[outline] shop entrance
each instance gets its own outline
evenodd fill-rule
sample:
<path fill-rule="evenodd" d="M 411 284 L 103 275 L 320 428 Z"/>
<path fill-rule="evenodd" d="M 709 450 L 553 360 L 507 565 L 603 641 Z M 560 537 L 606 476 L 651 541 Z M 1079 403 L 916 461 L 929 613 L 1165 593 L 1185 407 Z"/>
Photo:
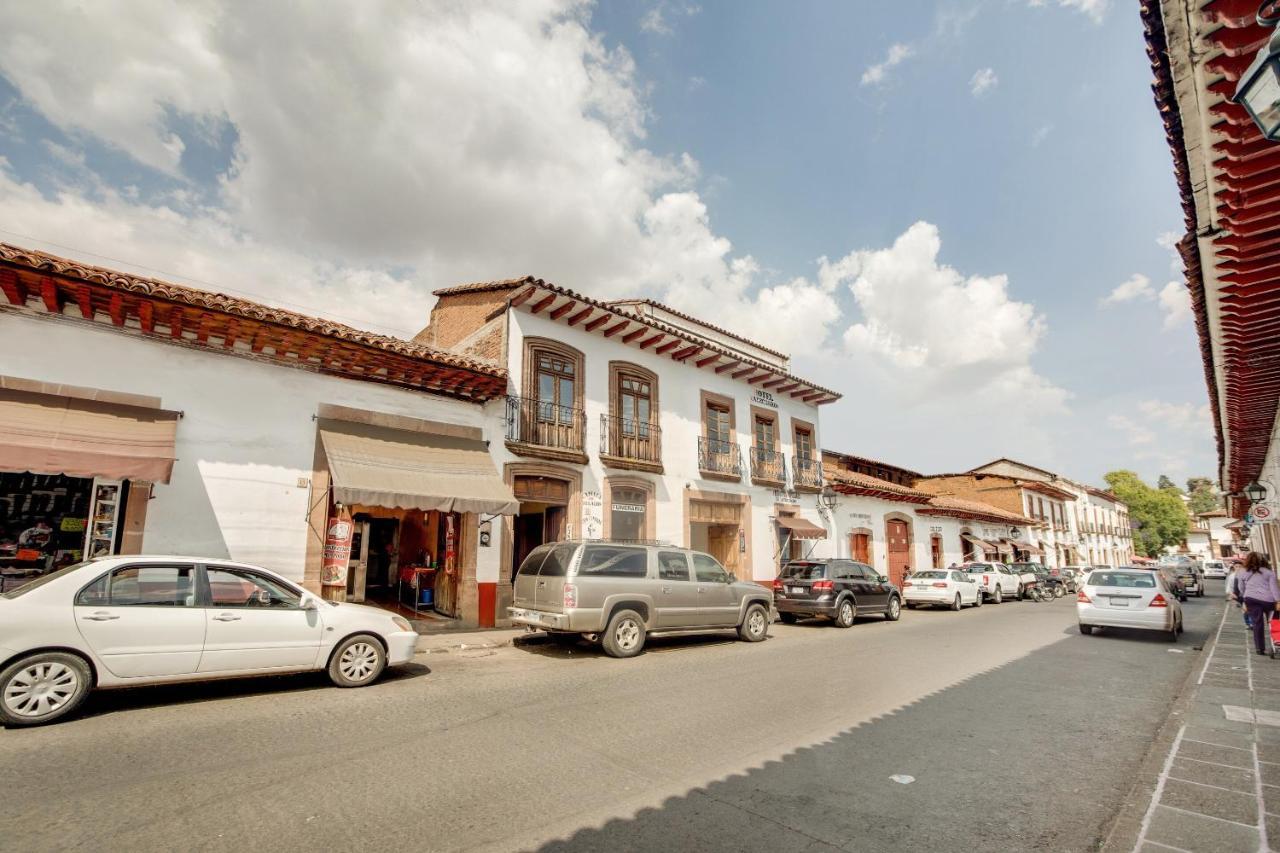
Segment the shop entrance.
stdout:
<path fill-rule="evenodd" d="M 458 542 L 461 532 L 461 514 L 358 506 L 353 508 L 353 532 L 347 576 L 346 598 L 350 601 L 372 603 L 415 616 L 433 613 L 452 618 L 459 617 L 458 568 Z"/>
<path fill-rule="evenodd" d="M 569 494 L 569 485 L 567 481 L 548 477 L 519 475 L 514 478 L 513 489 L 516 499 L 520 501 L 519 513 L 513 520 L 514 539 L 513 562 L 509 570 L 509 577 L 513 584 L 517 569 L 532 550 L 545 543 L 561 541 L 566 537 Z"/>
<path fill-rule="evenodd" d="M 905 577 L 906 571 L 909 566 L 911 545 L 909 524 L 905 521 L 896 519 L 886 520 L 887 545 L 889 577 L 892 583 L 900 588 Z"/>
<path fill-rule="evenodd" d="M 0 472 L 0 585 L 5 589 L 15 587 L 39 574 L 95 556 L 116 554 L 120 545 L 121 525 L 128 488 L 127 481 L 15 472 Z"/>
<path fill-rule="evenodd" d="M 691 500 L 690 505 L 690 548 L 710 554 L 732 574 L 742 580 L 743 564 L 742 556 L 744 545 L 741 523 L 741 504 L 737 502 L 732 503 L 701 500 Z"/>

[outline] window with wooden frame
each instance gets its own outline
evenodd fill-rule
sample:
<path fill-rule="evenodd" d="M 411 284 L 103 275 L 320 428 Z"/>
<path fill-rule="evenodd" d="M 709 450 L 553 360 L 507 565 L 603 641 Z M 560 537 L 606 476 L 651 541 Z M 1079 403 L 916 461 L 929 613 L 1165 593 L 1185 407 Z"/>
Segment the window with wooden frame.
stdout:
<path fill-rule="evenodd" d="M 699 438 L 699 469 L 705 473 L 721 479 L 739 479 L 742 474 L 741 456 L 736 439 L 735 402 L 730 398 L 705 391 L 701 392 L 702 434 Z"/>
<path fill-rule="evenodd" d="M 609 370 L 610 380 L 609 415 L 602 415 L 601 451 L 607 458 L 607 463 L 626 468 L 637 467 L 643 470 L 657 470 L 661 463 L 660 429 L 658 425 L 658 378 L 652 371 L 626 362 L 610 362 Z M 635 466 L 629 463 L 643 463 Z"/>
<path fill-rule="evenodd" d="M 801 490 L 816 490 L 822 487 L 822 471 L 821 460 L 816 456 L 815 449 L 814 429 L 811 423 L 792 419 L 793 441 L 793 455 L 792 467 L 794 488 Z"/>
<path fill-rule="evenodd" d="M 786 467 L 778 448 L 777 413 L 752 406 L 752 429 L 751 472 L 753 480 L 773 483 L 786 482 Z"/>
<path fill-rule="evenodd" d="M 578 350 L 551 339 L 530 337 L 524 340 L 523 397 L 508 397 L 508 442 L 514 441 L 523 446 L 553 448 L 567 458 L 567 454 L 579 454 L 584 450 L 585 416 L 583 409 L 584 377 L 584 357 Z"/>

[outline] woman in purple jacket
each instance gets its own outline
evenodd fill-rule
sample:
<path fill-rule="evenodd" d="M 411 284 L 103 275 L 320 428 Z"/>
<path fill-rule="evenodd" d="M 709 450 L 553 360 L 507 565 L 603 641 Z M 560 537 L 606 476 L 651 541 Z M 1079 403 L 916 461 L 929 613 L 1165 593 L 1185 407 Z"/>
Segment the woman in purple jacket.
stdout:
<path fill-rule="evenodd" d="M 1251 624 L 1256 652 L 1265 655 L 1265 638 L 1270 629 L 1270 614 L 1276 610 L 1280 601 L 1280 585 L 1265 555 L 1255 551 L 1246 555 L 1243 571 L 1237 574 L 1234 584 L 1236 596 L 1244 602 Z"/>

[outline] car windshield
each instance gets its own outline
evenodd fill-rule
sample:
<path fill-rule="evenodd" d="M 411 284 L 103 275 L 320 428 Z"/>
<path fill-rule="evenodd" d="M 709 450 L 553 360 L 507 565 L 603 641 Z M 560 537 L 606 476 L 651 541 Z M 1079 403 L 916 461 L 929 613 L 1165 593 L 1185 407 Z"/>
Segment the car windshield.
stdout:
<path fill-rule="evenodd" d="M 29 583 L 0 596 L 9 599 L 15 599 L 86 565 L 88 561 L 67 566 L 35 579 Z"/>
<path fill-rule="evenodd" d="M 1144 572 L 1100 571 L 1091 574 L 1088 579 L 1088 585 L 1095 586 L 1130 588 L 1154 588 L 1156 584 L 1152 574 Z"/>
<path fill-rule="evenodd" d="M 790 562 L 782 569 L 782 577 L 802 580 L 822 579 L 825 575 L 826 564 L 811 562 Z"/>
<path fill-rule="evenodd" d="M 922 571 L 914 574 L 912 579 L 944 579 L 947 577 L 947 573 L 942 571 Z"/>

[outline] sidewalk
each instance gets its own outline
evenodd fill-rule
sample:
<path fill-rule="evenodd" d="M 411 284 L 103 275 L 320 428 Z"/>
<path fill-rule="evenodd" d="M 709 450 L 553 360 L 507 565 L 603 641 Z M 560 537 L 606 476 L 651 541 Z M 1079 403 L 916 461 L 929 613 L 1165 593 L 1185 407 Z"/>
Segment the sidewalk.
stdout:
<path fill-rule="evenodd" d="M 1103 849 L 1112 853 L 1160 853 L 1164 851 L 1254 852 L 1272 850 L 1280 841 L 1280 661 L 1253 655 L 1252 640 L 1237 609 L 1228 604 L 1214 640 L 1205 650 L 1205 663 L 1191 678 L 1189 691 L 1171 713 L 1163 737 L 1169 745 L 1151 758 L 1152 765 L 1143 769 L 1155 782 L 1140 799 L 1131 802 L 1116 822 Z"/>
<path fill-rule="evenodd" d="M 442 653 L 489 649 L 489 650 L 512 645 L 526 637 L 541 638 L 541 634 L 531 634 L 523 628 L 504 628 L 467 631 L 458 630 L 420 635 L 417 645 L 418 653 Z"/>

